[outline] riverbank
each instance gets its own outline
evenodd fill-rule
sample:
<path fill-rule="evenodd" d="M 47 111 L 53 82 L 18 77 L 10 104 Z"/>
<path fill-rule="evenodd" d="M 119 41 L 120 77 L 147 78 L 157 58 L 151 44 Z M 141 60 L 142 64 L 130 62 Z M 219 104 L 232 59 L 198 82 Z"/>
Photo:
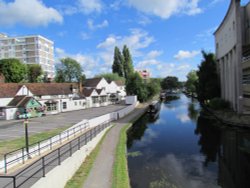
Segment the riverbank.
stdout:
<path fill-rule="evenodd" d="M 227 110 L 221 111 L 223 110 L 214 110 L 204 105 L 201 105 L 204 110 L 210 114 L 216 119 L 222 123 L 227 125 L 230 126 L 244 128 L 250 128 L 250 115 L 240 115 L 235 113 L 235 112 Z"/>
<path fill-rule="evenodd" d="M 91 170 L 84 168 L 81 170 L 85 171 L 80 173 L 85 174 L 86 170 L 89 171 L 85 182 L 79 180 L 79 171 L 72 177 L 78 176 L 77 181 L 81 181 L 81 183 L 74 187 L 93 188 L 97 187 L 108 188 L 112 187 L 119 188 L 123 188 L 119 185 L 116 186 L 113 180 L 116 175 L 117 182 L 121 182 L 121 180 L 125 180 L 127 187 L 131 186 L 129 184 L 129 179 L 127 167 L 126 151 L 126 139 L 122 139 L 120 142 L 120 136 L 126 136 L 126 128 L 130 127 L 133 121 L 137 119 L 143 114 L 148 105 L 147 103 L 138 105 L 134 111 L 123 118 L 113 123 L 116 125 L 112 127 L 107 134 L 107 135 L 100 144 L 100 149 L 96 156 L 93 157 L 94 161 L 93 165 L 90 166 Z M 114 170 L 114 166 L 117 166 L 119 170 L 121 166 L 123 170 L 114 175 L 115 171 Z M 121 160 L 121 156 L 126 157 Z M 71 181 L 71 185 L 76 183 Z M 125 152 L 118 152 L 118 150 L 121 151 L 123 150 Z M 120 149 L 124 147 L 125 149 Z"/>

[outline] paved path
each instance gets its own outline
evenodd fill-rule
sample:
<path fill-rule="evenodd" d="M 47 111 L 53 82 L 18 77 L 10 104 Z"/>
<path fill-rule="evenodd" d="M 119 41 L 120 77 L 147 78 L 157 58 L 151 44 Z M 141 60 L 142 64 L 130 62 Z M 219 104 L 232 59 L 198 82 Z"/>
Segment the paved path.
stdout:
<path fill-rule="evenodd" d="M 118 143 L 119 139 L 120 132 L 123 127 L 136 117 L 144 113 L 146 107 L 142 106 L 138 106 L 134 111 L 124 118 L 121 119 L 115 122 L 116 124 L 108 133 L 103 142 L 101 146 L 101 148 L 95 161 L 92 169 L 83 186 L 83 188 L 111 188 L 112 186 L 112 171 L 114 162 L 115 152 L 116 147 Z"/>
<path fill-rule="evenodd" d="M 112 112 L 117 111 L 126 107 L 126 105 L 116 104 L 118 105 L 110 105 L 105 107 L 91 108 L 82 110 L 66 112 L 64 113 L 60 113 L 56 115 L 51 115 L 43 117 L 37 118 L 33 118 L 29 119 L 29 134 L 34 134 L 44 132 L 62 127 L 70 126 L 75 124 L 83 120 L 84 119 L 89 119 L 103 115 Z M 8 121 L 0 120 L 0 140 L 8 140 L 23 137 L 24 135 L 24 131 L 23 120 L 14 120 Z"/>

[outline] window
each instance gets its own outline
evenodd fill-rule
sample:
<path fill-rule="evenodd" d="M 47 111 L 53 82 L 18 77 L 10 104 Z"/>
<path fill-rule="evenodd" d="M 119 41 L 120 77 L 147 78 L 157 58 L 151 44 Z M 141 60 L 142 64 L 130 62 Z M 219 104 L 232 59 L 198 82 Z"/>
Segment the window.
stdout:
<path fill-rule="evenodd" d="M 98 97 L 92 97 L 94 105 L 95 104 L 99 102 Z"/>
<path fill-rule="evenodd" d="M 57 109 L 57 104 L 55 103 L 50 103 L 52 104 L 47 104 L 47 111 L 56 111 Z"/>
<path fill-rule="evenodd" d="M 81 101 L 79 101 L 79 105 L 81 105 Z"/>
<path fill-rule="evenodd" d="M 63 102 L 63 109 L 67 109 L 67 103 L 65 102 Z"/>
<path fill-rule="evenodd" d="M 74 106 L 77 106 L 77 102 L 73 103 L 76 105 Z"/>

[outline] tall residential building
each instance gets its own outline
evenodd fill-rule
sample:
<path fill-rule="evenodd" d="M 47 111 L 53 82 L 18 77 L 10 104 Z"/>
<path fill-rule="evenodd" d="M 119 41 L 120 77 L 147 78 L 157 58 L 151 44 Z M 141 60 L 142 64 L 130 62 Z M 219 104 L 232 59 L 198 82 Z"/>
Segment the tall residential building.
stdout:
<path fill-rule="evenodd" d="M 231 102 L 233 109 L 240 113 L 245 113 L 250 111 L 250 3 L 244 6 L 241 6 L 241 0 L 231 0 L 230 5 L 225 17 L 222 22 L 218 28 L 215 32 L 216 54 L 217 63 L 219 70 L 220 74 L 221 88 L 222 98 Z"/>
<path fill-rule="evenodd" d="M 40 64 L 43 70 L 43 71 L 47 73 L 49 78 L 53 78 L 55 74 L 55 70 L 54 63 L 55 65 L 54 54 L 54 45 L 53 41 L 51 41 L 39 35 L 22 36 L 18 37 L 9 37 L 6 35 L 0 33 L 0 59 L 11 58 L 16 58 L 20 60 L 22 62 L 28 64 Z"/>

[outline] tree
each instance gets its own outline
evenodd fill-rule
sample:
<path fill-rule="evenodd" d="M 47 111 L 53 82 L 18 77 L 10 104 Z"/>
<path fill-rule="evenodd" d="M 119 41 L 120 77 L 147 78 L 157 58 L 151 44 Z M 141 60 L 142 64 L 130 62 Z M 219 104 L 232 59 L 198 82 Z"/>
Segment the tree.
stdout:
<path fill-rule="evenodd" d="M 197 71 L 198 79 L 197 90 L 198 98 L 200 102 L 204 102 L 207 100 L 209 100 L 216 97 L 220 97 L 220 88 L 219 79 L 216 68 L 216 64 L 215 57 L 213 53 L 207 53 L 204 51 L 202 51 L 203 59 L 200 66 L 198 68 L 200 69 Z"/>
<path fill-rule="evenodd" d="M 123 56 L 122 56 L 120 51 L 118 47 L 116 46 L 114 50 L 114 58 L 112 67 L 112 71 L 113 73 L 117 73 L 120 77 L 124 77 L 124 71 L 123 67 L 124 61 Z"/>
<path fill-rule="evenodd" d="M 178 78 L 173 76 L 167 76 L 167 77 L 163 79 L 162 84 L 161 84 L 163 89 L 172 90 L 177 89 L 179 86 Z"/>
<path fill-rule="evenodd" d="M 5 78 L 5 82 L 11 82 L 18 83 L 24 80 L 27 74 L 27 69 L 26 65 L 22 63 L 17 59 L 9 58 L 11 59 L 4 59 L 0 60 L 0 72 L 3 74 Z"/>
<path fill-rule="evenodd" d="M 161 88 L 160 81 L 159 79 L 150 79 L 150 80 L 147 84 L 146 82 L 148 93 L 148 98 L 150 98 L 160 93 Z"/>
<path fill-rule="evenodd" d="M 67 57 L 68 58 L 61 59 L 61 65 L 59 65 L 56 69 L 56 74 L 55 81 L 58 82 L 66 82 L 79 81 L 82 75 L 82 69 L 80 64 L 75 60 L 71 58 Z"/>
<path fill-rule="evenodd" d="M 27 67 L 28 81 L 32 83 L 37 82 L 39 81 L 39 77 L 41 81 L 41 76 L 43 73 L 42 67 L 38 64 L 28 64 Z"/>
<path fill-rule="evenodd" d="M 186 87 L 187 92 L 191 93 L 191 96 L 195 95 L 193 94 L 196 93 L 196 88 L 198 83 L 198 79 L 197 72 L 193 70 L 189 72 L 187 76 L 187 80 L 185 85 Z"/>
<path fill-rule="evenodd" d="M 127 78 L 126 81 L 126 89 L 127 95 L 137 95 L 139 101 L 142 102 L 146 101 L 148 98 L 148 92 L 144 82 L 140 75 L 136 72 L 129 74 L 128 80 Z"/>
<path fill-rule="evenodd" d="M 124 77 L 120 77 L 117 73 L 103 73 L 105 74 L 101 74 L 94 76 L 97 78 L 102 78 L 102 77 L 106 79 L 107 81 L 112 82 L 110 81 L 115 81 L 120 80 L 125 81 Z"/>
<path fill-rule="evenodd" d="M 123 53 L 124 62 L 123 65 L 124 73 L 124 77 L 127 79 L 130 75 L 130 74 L 134 73 L 133 62 L 132 63 L 132 58 L 130 54 L 130 52 L 127 46 L 125 45 L 124 45 L 122 53 Z"/>

